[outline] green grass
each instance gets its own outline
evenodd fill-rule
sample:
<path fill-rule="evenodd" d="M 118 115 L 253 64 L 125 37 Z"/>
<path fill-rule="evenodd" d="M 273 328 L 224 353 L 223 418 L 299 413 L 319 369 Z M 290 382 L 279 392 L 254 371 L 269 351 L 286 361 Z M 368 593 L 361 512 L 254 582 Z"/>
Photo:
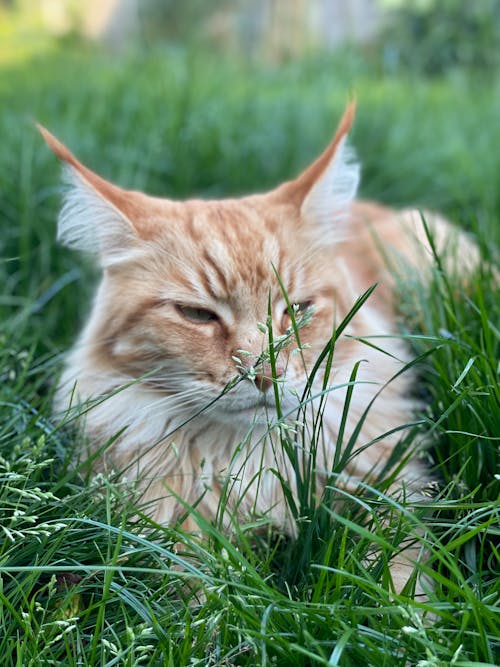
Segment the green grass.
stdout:
<path fill-rule="evenodd" d="M 498 294 L 489 266 L 498 261 L 500 202 L 497 184 L 500 167 L 500 79 L 483 84 L 461 75 L 431 82 L 384 77 L 353 58 L 330 57 L 268 71 L 178 49 L 115 60 L 96 54 L 59 54 L 3 71 L 0 80 L 0 284 L 0 496 L 0 662 L 4 665 L 228 665 L 455 666 L 496 665 L 500 663 L 500 480 L 500 423 Z M 405 434 L 406 447 L 425 429 L 433 443 L 430 452 L 441 489 L 431 508 L 398 504 L 367 489 L 366 498 L 346 497 L 338 514 L 326 500 L 318 509 L 310 505 L 306 480 L 301 512 L 308 514 L 295 541 L 273 534 L 264 521 L 238 527 L 232 539 L 199 518 L 205 542 L 152 522 L 126 501 L 122 484 L 102 478 L 91 481 L 70 468 L 71 454 L 79 445 L 78 436 L 50 419 L 50 402 L 62 355 L 86 314 L 92 287 L 92 269 L 54 243 L 60 169 L 33 128 L 34 117 L 49 127 L 90 166 L 123 185 L 169 196 L 214 196 L 265 189 L 298 172 L 329 140 L 349 91 L 357 90 L 359 111 L 353 138 L 363 164 L 363 195 L 398 205 L 419 204 L 440 209 L 476 234 L 485 261 L 467 287 L 459 288 L 437 268 L 428 288 L 406 281 L 401 290 L 401 327 L 420 359 L 415 390 L 426 403 L 421 426 Z M 421 535 L 430 555 L 423 568 L 436 584 L 427 604 L 390 591 L 387 563 L 403 536 Z M 363 563 L 376 544 L 380 553 L 368 569 Z M 184 543 L 190 558 L 175 552 L 176 543 Z"/>

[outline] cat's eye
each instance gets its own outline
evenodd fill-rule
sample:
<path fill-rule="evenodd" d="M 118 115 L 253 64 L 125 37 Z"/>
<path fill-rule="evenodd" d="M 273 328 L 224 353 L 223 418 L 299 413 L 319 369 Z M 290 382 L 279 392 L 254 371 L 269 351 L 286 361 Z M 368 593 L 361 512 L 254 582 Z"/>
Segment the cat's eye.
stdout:
<path fill-rule="evenodd" d="M 186 319 L 192 322 L 204 324 L 207 323 L 218 321 L 218 317 L 216 313 L 208 309 L 177 304 L 176 307 L 179 313 Z"/>

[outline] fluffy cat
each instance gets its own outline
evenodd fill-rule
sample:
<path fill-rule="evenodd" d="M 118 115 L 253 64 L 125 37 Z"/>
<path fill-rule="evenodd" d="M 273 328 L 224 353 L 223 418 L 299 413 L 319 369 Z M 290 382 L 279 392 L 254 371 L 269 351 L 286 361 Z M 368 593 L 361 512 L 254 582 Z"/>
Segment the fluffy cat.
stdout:
<path fill-rule="evenodd" d="M 315 407 L 324 402 L 323 429 L 316 457 L 319 494 L 332 467 L 350 374 L 361 358 L 344 433 L 346 443 L 371 400 L 378 394 L 355 441 L 360 453 L 349 458 L 343 471 L 343 484 L 355 490 L 358 481 L 374 479 L 387 462 L 400 435 L 393 430 L 413 420 L 415 405 L 410 396 L 411 373 L 395 376 L 410 358 L 405 345 L 396 335 L 393 283 L 380 249 L 421 267 L 431 256 L 418 212 L 407 210 L 397 213 L 379 204 L 355 200 L 360 170 L 346 141 L 355 113 L 354 103 L 347 106 L 331 145 L 302 174 L 268 193 L 217 201 L 173 201 L 119 188 L 87 169 L 44 128 L 40 129 L 49 147 L 64 163 L 69 186 L 59 219 L 58 238 L 66 246 L 93 253 L 103 272 L 87 324 L 69 355 L 56 397 L 55 411 L 62 414 L 73 404 L 88 404 L 81 419 L 93 455 L 93 469 L 122 471 L 126 478 L 137 482 L 154 520 L 171 523 L 186 512 L 182 499 L 210 519 L 216 518 L 223 487 L 228 511 L 243 519 L 266 515 L 278 528 L 293 534 L 294 528 L 276 471 L 295 488 L 290 462 L 279 447 L 276 423 L 282 415 L 293 425 L 310 370 L 338 324 L 368 287 L 380 283 L 336 343 L 331 373 L 324 392 L 325 362 L 315 373 L 309 406 L 299 418 L 312 421 Z M 428 474 L 415 455 L 400 469 L 399 487 L 409 493 L 426 485 Z M 428 216 L 439 248 L 444 246 L 453 228 L 440 218 Z M 269 337 L 266 319 L 281 346 L 276 361 L 268 357 Z M 370 335 L 388 335 L 378 342 L 386 353 L 357 340 Z M 292 317 L 299 322 L 300 347 L 291 326 Z M 467 241 L 460 235 L 457 242 L 467 251 Z M 187 518 L 188 529 L 197 527 Z"/>

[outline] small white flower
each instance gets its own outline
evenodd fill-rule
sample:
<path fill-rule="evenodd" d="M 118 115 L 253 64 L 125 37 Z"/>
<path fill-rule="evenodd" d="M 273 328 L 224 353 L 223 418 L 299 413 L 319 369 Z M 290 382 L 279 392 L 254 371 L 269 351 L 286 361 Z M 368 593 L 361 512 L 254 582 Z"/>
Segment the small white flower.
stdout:
<path fill-rule="evenodd" d="M 116 655 L 118 654 L 118 648 L 115 644 L 104 638 L 101 640 L 104 647 L 109 649 L 112 654 Z"/>

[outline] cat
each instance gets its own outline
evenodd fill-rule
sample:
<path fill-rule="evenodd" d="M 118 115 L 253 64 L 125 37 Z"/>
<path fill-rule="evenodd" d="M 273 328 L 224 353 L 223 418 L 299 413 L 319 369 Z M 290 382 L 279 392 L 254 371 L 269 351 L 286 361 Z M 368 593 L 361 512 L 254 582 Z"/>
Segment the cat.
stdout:
<path fill-rule="evenodd" d="M 138 485 L 149 514 L 159 523 L 170 524 L 185 516 L 188 503 L 209 520 L 217 518 L 222 494 L 227 516 L 243 521 L 255 516 L 268 517 L 277 529 L 293 535 L 296 531 L 277 473 L 294 488 L 294 477 L 287 454 L 279 447 L 279 421 L 293 428 L 323 402 L 323 427 L 315 462 L 319 496 L 332 468 L 351 372 L 360 359 L 344 431 L 344 443 L 352 434 L 370 402 L 374 401 L 355 440 L 360 453 L 348 458 L 341 476 L 344 487 L 355 491 L 360 480 L 374 480 L 387 463 L 401 434 L 396 429 L 413 421 L 417 405 L 411 394 L 412 373 L 399 373 L 412 356 L 397 332 L 394 280 L 387 268 L 387 254 L 418 267 L 431 264 L 432 255 L 419 212 L 412 210 L 394 211 L 382 205 L 355 199 L 361 170 L 347 139 L 355 114 L 354 101 L 347 106 L 332 141 L 319 158 L 295 178 L 264 194 L 214 201 L 172 201 L 118 188 L 83 165 L 53 136 L 40 125 L 44 140 L 64 165 L 69 186 L 58 221 L 58 238 L 63 245 L 93 254 L 103 274 L 86 325 L 69 355 L 56 393 L 55 412 L 60 415 L 79 404 L 94 471 L 118 471 Z M 315 370 L 307 409 L 298 409 L 315 361 L 359 296 L 375 283 L 379 284 L 336 341 L 330 377 L 325 381 L 325 362 Z M 402 465 L 395 488 L 408 495 L 423 488 L 430 477 L 417 452 Z M 443 218 L 426 214 L 439 250 L 444 248 L 453 233 L 466 256 L 469 243 Z M 270 355 L 269 328 L 278 342 L 277 359 Z M 358 339 L 374 335 L 388 336 L 370 347 Z M 393 577 L 406 580 L 409 568 L 394 567 Z M 190 515 L 183 521 L 188 530 L 198 529 Z"/>

